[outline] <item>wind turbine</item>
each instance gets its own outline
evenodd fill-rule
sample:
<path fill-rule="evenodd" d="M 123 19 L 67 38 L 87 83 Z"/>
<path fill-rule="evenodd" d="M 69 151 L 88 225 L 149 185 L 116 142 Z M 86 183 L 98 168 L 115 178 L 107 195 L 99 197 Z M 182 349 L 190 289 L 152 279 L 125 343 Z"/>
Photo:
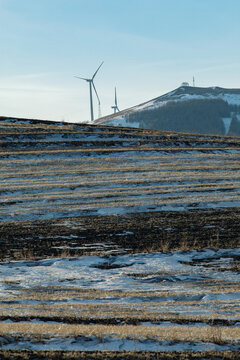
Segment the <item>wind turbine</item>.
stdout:
<path fill-rule="evenodd" d="M 93 75 L 92 78 L 88 79 L 89 78 L 84 78 L 77 76 L 73 76 L 79 79 L 87 81 L 89 83 L 90 99 L 90 107 L 91 121 L 95 120 L 94 119 L 93 106 L 92 87 L 93 87 L 94 90 L 98 100 L 99 111 L 99 115 L 101 113 L 100 106 L 101 106 L 99 97 L 95 86 L 93 81 L 96 75 L 100 68 L 103 64 L 105 62 L 102 62 Z"/>
<path fill-rule="evenodd" d="M 120 111 L 118 107 L 117 101 L 117 97 L 116 88 L 115 86 L 115 105 L 110 108 L 114 109 L 114 113 L 116 113 L 118 111 L 119 112 Z"/>

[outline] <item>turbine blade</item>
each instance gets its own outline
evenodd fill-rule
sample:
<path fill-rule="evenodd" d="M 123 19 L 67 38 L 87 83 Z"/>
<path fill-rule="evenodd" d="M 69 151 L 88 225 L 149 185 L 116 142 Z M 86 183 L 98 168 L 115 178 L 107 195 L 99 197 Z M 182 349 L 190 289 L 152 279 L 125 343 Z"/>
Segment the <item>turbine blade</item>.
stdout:
<path fill-rule="evenodd" d="M 103 61 L 95 72 L 91 80 L 93 80 L 100 68 L 103 64 L 104 63 Z"/>
<path fill-rule="evenodd" d="M 87 81 L 91 80 L 90 79 L 84 78 L 77 76 L 73 76 L 76 78 L 81 79 Z"/>
<path fill-rule="evenodd" d="M 99 105 L 100 105 L 100 100 L 95 86 L 92 80 L 92 84 L 97 97 Z"/>

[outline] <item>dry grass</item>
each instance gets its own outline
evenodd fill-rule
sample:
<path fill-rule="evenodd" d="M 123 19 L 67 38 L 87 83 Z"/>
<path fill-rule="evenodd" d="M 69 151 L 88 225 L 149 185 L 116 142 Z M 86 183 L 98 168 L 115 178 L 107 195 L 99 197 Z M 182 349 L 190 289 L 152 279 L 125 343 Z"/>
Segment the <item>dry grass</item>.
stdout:
<path fill-rule="evenodd" d="M 179 151 L 179 147 L 174 147 L 174 140 L 171 140 L 173 147 L 116 146 L 114 149 L 94 147 L 89 149 L 40 149 L 17 151 L 2 151 L 1 155 L 32 154 L 37 158 L 27 160 L 23 159 L 6 158 L 0 161 L 1 167 L 1 202 L 5 204 L 0 213 L 2 217 L 12 212 L 11 205 L 15 205 L 13 219 L 21 214 L 27 215 L 35 212 L 42 217 L 41 213 L 52 212 L 58 217 L 64 212 L 76 211 L 81 212 L 87 210 L 96 211 L 105 207 L 124 207 L 131 211 L 135 207 L 148 207 L 175 206 L 200 203 L 225 201 L 230 203 L 239 200 L 238 190 L 240 185 L 239 168 L 239 155 L 226 153 L 230 149 L 226 147 L 221 153 L 216 154 L 217 148 L 205 148 L 203 153 L 191 154 L 191 150 L 203 151 L 203 148 L 195 147 L 181 148 L 181 153 L 172 154 L 166 154 L 166 151 Z M 79 155 L 84 151 L 92 152 L 93 156 L 85 158 Z M 148 133 L 131 130 L 135 137 Z M 48 130 L 56 125 L 39 124 L 40 128 L 45 126 Z M 63 152 L 67 155 L 74 154 L 74 158 L 61 158 Z M 99 159 L 94 156 L 100 151 L 104 153 L 103 157 Z M 152 149 L 162 152 L 161 156 L 151 153 Z M 25 126 L 34 131 L 34 126 L 25 123 Z M 91 133 L 88 127 L 78 131 Z M 44 154 L 48 156 L 54 155 L 55 159 L 43 158 Z M 121 156 L 116 156 L 118 152 L 127 152 Z M 175 137 L 184 138 L 185 135 L 177 135 Z M 113 129 L 112 134 L 121 131 Z M 132 157 L 127 151 L 134 151 Z M 165 139 L 169 140 L 169 136 L 165 134 Z M 215 137 L 207 141 L 216 141 Z M 76 126 L 74 132 L 78 133 Z M 69 127 L 64 127 L 67 132 Z M 109 131 L 104 134 L 109 136 Z M 19 194 L 20 190 L 24 194 Z"/>
<path fill-rule="evenodd" d="M 239 139 L 172 134 L 145 130 L 96 128 L 87 126 L 44 124 L 15 124 L 5 122 L 2 135 L 39 135 L 61 134 L 86 136 L 86 148 L 63 148 L 61 142 L 53 144 L 58 147 L 49 151 L 48 146 L 51 142 L 41 138 L 41 149 L 35 148 L 34 141 L 27 151 L 23 142 L 18 151 L 14 146 L 15 136 L 12 148 L 1 148 L 0 200 L 3 205 L 0 214 L 2 218 L 12 212 L 14 216 L 36 214 L 41 216 L 49 212 L 58 218 L 67 213 L 71 216 L 72 211 L 95 210 L 122 207 L 131 211 L 136 206 L 146 207 L 168 205 L 173 206 L 201 202 L 239 201 L 240 178 L 239 173 L 239 154 L 230 153 L 239 148 Z M 197 342 L 236 343 L 240 338 L 240 328 L 236 326 L 222 326 L 240 319 L 239 305 L 236 300 L 187 300 L 185 295 L 189 292 L 183 286 L 183 290 L 143 291 L 105 291 L 71 287 L 71 279 L 64 279 L 69 286 L 39 287 L 17 291 L 18 280 L 5 277 L 2 281 L 8 289 L 10 295 L 0 298 L 0 317 L 19 322 L 0 322 L 0 335 L 4 337 L 34 337 L 38 339 L 57 337 L 95 336 L 104 340 L 105 336 L 123 338 Z M 9 246 L 14 240 L 15 258 L 36 258 L 36 242 L 30 240 L 35 236 L 38 243 L 42 238 L 49 248 L 44 257 L 57 256 L 50 248 L 63 244 L 53 239 L 60 233 L 67 237 L 75 233 L 81 246 L 81 236 L 95 239 L 113 239 L 112 234 L 125 230 L 132 231 L 133 235 L 119 238 L 118 242 L 124 249 L 136 241 L 132 251 L 186 250 L 208 245 L 217 248 L 221 247 L 224 227 L 230 229 L 224 244 L 231 245 L 238 237 L 238 217 L 233 212 L 228 214 L 212 215 L 210 219 L 215 226 L 214 230 L 204 229 L 204 225 L 210 224 L 207 218 L 202 221 L 203 214 L 196 215 L 198 220 L 186 217 L 184 221 L 169 212 L 163 220 L 164 216 L 136 219 L 131 223 L 128 217 L 113 219 L 106 218 L 102 223 L 96 218 L 83 220 L 84 229 L 73 230 L 70 225 L 68 233 L 60 220 L 61 229 L 53 231 L 49 223 L 25 223 L 22 227 L 12 223 L 2 231 L 1 240 L 5 247 L 3 258 Z M 208 294 L 235 293 L 239 291 L 239 284 L 221 281 L 199 281 L 193 284 L 188 284 L 191 295 Z M 66 246 L 62 251 L 62 257 L 71 257 L 71 251 Z M 193 224 L 200 229 L 191 236 L 189 227 Z M 156 321 L 170 321 L 169 326 L 156 325 Z M 141 321 L 155 322 L 154 326 L 141 325 Z M 47 321 L 43 324 L 29 322 L 33 319 Z M 88 135 L 96 135 L 96 141 L 88 141 Z M 140 250 L 143 234 L 147 240 Z M 123 136 L 117 141 L 110 137 L 115 135 Z M 141 277 L 142 275 L 129 272 L 129 276 Z M 202 322 L 209 325 L 198 327 L 196 322 Z M 48 324 L 50 320 L 58 321 L 58 324 Z M 121 302 L 117 304 L 112 301 L 112 297 Z M 83 141 L 79 141 L 79 146 L 85 146 Z M 138 297 L 133 304 L 131 297 Z M 15 295 L 11 295 L 11 289 L 15 290 Z M 183 323 L 192 322 L 190 327 Z M 178 241 L 172 242 L 173 235 Z M 91 320 L 94 325 L 87 325 Z M 226 215 L 229 219 L 225 224 Z"/>
<path fill-rule="evenodd" d="M 134 306 L 124 304 L 118 306 L 110 303 L 102 304 L 84 304 L 68 305 L 64 304 L 52 306 L 39 300 L 39 304 L 32 305 L 26 304 L 13 306 L 11 303 L 8 308 L 1 306 L 0 313 L 0 319 L 10 319 L 18 322 L 31 319 L 37 319 L 45 321 L 54 321 L 66 323 L 100 323 L 110 324 L 115 322 L 130 323 L 137 323 L 146 321 L 156 323 L 160 323 L 164 321 L 181 324 L 189 323 L 197 325 L 199 322 L 207 324 L 229 324 L 240 320 L 240 313 L 239 308 L 236 304 L 226 303 L 217 305 L 213 302 L 200 306 L 197 301 L 188 303 L 181 303 L 176 306 L 174 304 L 168 305 L 165 301 L 154 308 L 153 302 L 138 303 Z M 206 317 L 206 308 L 207 306 L 210 314 Z M 223 305 L 222 311 L 220 311 L 219 305 Z M 226 312 L 232 315 L 226 317 Z M 176 309 L 180 312 L 176 316 Z"/>
<path fill-rule="evenodd" d="M 168 289 L 147 291 L 135 290 L 122 291 L 114 290 L 86 288 L 79 288 L 72 286 L 63 286 L 65 287 L 57 286 L 38 286 L 31 289 L 20 289 L 15 296 L 8 296 L 8 300 L 15 300 L 16 298 L 19 300 L 25 299 L 26 300 L 30 299 L 37 300 L 41 293 L 41 298 L 47 301 L 56 300 L 60 300 L 72 298 L 86 299 L 90 300 L 91 299 L 117 298 L 126 299 L 133 297 L 141 297 L 145 299 L 149 297 L 154 299 L 159 297 L 168 299 L 170 297 L 177 297 L 184 296 L 186 289 L 179 290 L 169 287 Z M 196 291 L 196 295 L 207 294 L 239 293 L 240 289 L 240 285 L 238 283 L 221 280 L 199 280 L 191 283 L 187 283 L 188 288 L 190 288 L 192 293 L 195 288 Z M 163 274 L 171 276 L 175 274 L 164 271 L 153 273 L 140 273 L 142 274 L 131 273 L 125 274 L 128 276 L 139 277 Z M 1 280 L 6 283 L 9 279 L 5 278 Z M 0 302 L 6 298 L 4 297 L 0 297 Z M 181 275 L 178 272 L 174 275 Z M 224 299 L 220 301 L 224 301 Z"/>
<path fill-rule="evenodd" d="M 19 324 L 15 323 L 10 324 L 6 323 L 0 323 L 0 336 L 12 335 L 29 336 L 33 337 L 39 336 L 40 338 L 48 336 L 64 336 L 62 337 L 93 336 L 103 338 L 106 336 L 112 336 L 122 338 L 130 338 L 137 339 L 141 338 L 152 339 L 159 341 L 166 340 L 170 341 L 211 342 L 220 344 L 225 343 L 232 343 L 240 341 L 240 327 L 230 327 L 218 326 L 217 328 L 212 326 L 202 327 L 193 326 L 190 328 L 187 326 L 176 326 L 160 327 L 162 326 L 124 325 L 117 326 L 111 325 L 88 325 L 50 324 L 35 324 L 23 323 Z"/>
<path fill-rule="evenodd" d="M 230 293 L 239 293 L 239 285 L 235 283 L 220 281 L 198 281 L 197 283 L 189 284 L 189 291 L 185 288 L 181 291 L 169 288 L 170 289 L 155 291 L 128 291 L 106 290 L 74 288 L 69 286 L 63 287 L 59 286 L 43 287 L 39 286 L 29 290 L 19 290 L 13 297 L 10 293 L 7 297 L 2 297 L 0 301 L 4 301 L 0 306 L 0 316 L 9 318 L 28 317 L 39 317 L 60 318 L 64 321 L 78 321 L 78 319 L 112 319 L 121 318 L 124 322 L 130 319 L 140 321 L 158 321 L 162 320 L 177 321 L 187 319 L 193 321 L 198 321 L 209 322 L 210 317 L 213 320 L 219 319 L 240 320 L 240 310 L 237 301 L 233 299 L 195 300 L 190 300 L 185 296 L 187 291 L 189 296 L 200 295 Z M 10 286 L 15 285 L 5 278 L 4 283 Z M 121 303 L 116 304 L 110 299 L 121 300 Z M 36 304 L 28 304 L 29 300 L 34 301 Z M 7 300 L 14 303 L 3 304 Z M 133 304 L 131 298 L 136 298 Z M 206 310 L 209 315 L 206 319 Z M 87 303 L 90 299 L 93 303 Z M 71 284 L 71 280 L 66 279 Z M 19 301 L 22 303 L 15 303 Z"/>
<path fill-rule="evenodd" d="M 31 150 L 26 150 L 4 151 L 0 152 L 1 156 L 20 155 L 33 155 L 46 154 L 50 155 L 64 153 L 64 154 L 71 153 L 109 153 L 136 152 L 136 151 L 141 152 L 172 152 L 170 153 L 189 152 L 187 153 L 195 152 L 197 148 L 191 147 L 159 147 L 138 147 L 140 146 L 133 147 L 129 147 L 122 147 L 116 148 L 113 147 L 109 148 L 102 147 L 94 148 L 85 148 L 63 149 L 51 149 L 43 150 L 45 149 Z M 225 148 L 215 146 L 213 151 L 220 151 L 231 152 L 237 149 L 230 147 L 223 147 Z M 213 150 L 212 147 L 198 147 L 196 151 L 202 152 L 210 152 Z"/>
<path fill-rule="evenodd" d="M 162 199 L 154 195 L 150 195 L 147 197 L 143 195 L 139 197 L 129 196 L 124 198 L 116 197 L 112 199 L 106 198 L 101 199 L 101 201 L 95 198 L 75 198 L 74 196 L 68 200 L 60 197 L 59 201 L 56 203 L 53 201 L 47 201 L 43 203 L 37 201 L 33 202 L 16 204 L 14 210 L 10 210 L 10 213 L 15 217 L 19 215 L 21 216 L 25 215 L 25 216 L 34 214 L 39 217 L 47 213 L 52 213 L 57 218 L 61 217 L 65 214 L 70 214 L 77 211 L 80 215 L 84 211 L 96 211 L 102 209 L 111 208 L 116 209 L 120 207 L 125 208 L 126 211 L 130 210 L 131 211 L 136 207 L 142 207 L 144 208 L 149 207 L 170 206 L 174 207 L 179 206 L 181 207 L 190 204 L 197 204 L 200 202 L 214 202 L 214 203 L 226 201 L 230 203 L 235 201 L 239 201 L 239 194 L 237 193 L 232 195 L 227 193 L 224 195 L 216 193 L 199 194 L 186 196 L 185 195 L 177 196 L 173 193 L 161 200 Z M 9 215 L 7 208 L 0 209 L 0 215 L 4 216 Z"/>

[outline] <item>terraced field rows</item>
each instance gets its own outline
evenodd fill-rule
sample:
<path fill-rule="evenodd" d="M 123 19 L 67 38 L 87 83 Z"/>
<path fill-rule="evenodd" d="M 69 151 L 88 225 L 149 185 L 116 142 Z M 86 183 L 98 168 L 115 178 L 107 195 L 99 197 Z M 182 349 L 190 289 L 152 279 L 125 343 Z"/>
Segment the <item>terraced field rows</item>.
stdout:
<path fill-rule="evenodd" d="M 199 358 L 238 359 L 240 340 L 239 274 L 240 252 L 240 209 L 240 173 L 239 169 L 240 151 L 240 139 L 236 138 L 159 132 L 147 130 L 118 128 L 77 124 L 68 124 L 19 119 L 0 118 L 0 355 L 1 359 L 150 359 L 184 359 Z"/>
<path fill-rule="evenodd" d="M 34 121 L 2 119 L 1 124 L 0 142 L 1 146 L 0 155 L 0 221 L 7 221 L 56 218 L 66 216 L 121 214 L 125 212 L 193 209 L 198 208 L 239 206 L 240 177 L 239 173 L 240 143 L 238 139 L 206 136 L 182 135 L 135 129 L 122 130 L 108 127 L 96 127 L 87 125 L 51 124 Z"/>

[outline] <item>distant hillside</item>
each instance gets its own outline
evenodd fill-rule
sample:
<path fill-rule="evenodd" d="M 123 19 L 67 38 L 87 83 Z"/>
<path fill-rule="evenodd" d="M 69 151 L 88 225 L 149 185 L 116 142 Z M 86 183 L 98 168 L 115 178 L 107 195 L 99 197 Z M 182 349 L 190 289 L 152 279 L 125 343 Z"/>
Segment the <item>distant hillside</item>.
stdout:
<path fill-rule="evenodd" d="M 233 135 L 240 136 L 240 89 L 226 89 L 217 87 L 209 88 L 204 88 L 184 86 L 152 100 L 126 110 L 102 118 L 95 121 L 95 123 L 119 126 L 126 126 L 138 128 L 153 129 L 166 131 L 187 132 L 203 134 Z"/>

